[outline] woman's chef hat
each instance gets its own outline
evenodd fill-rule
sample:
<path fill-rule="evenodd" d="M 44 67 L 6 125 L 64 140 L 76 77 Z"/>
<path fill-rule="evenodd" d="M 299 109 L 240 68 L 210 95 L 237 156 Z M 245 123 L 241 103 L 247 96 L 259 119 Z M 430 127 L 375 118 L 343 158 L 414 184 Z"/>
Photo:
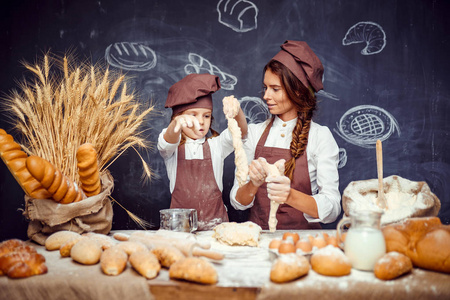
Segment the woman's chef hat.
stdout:
<path fill-rule="evenodd" d="M 323 88 L 322 77 L 324 70 L 322 63 L 306 42 L 300 41 L 292 41 L 288 40 L 280 46 L 282 50 L 275 55 L 272 59 L 278 61 L 284 65 L 307 87 L 311 86 L 316 93 Z"/>
<path fill-rule="evenodd" d="M 167 108 L 172 108 L 174 115 L 189 109 L 196 108 L 204 108 L 213 109 L 213 103 L 211 94 L 219 90 L 221 88 L 219 77 L 211 74 L 189 74 L 182 79 L 171 86 L 169 90 L 165 106 Z"/>

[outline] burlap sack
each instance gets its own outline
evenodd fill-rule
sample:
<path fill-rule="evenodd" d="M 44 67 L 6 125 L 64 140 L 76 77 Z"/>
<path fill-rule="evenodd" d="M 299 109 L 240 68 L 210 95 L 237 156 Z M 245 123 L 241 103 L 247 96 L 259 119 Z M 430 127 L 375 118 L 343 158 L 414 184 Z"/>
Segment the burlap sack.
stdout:
<path fill-rule="evenodd" d="M 58 231 L 67 230 L 73 231 L 78 233 L 91 232 L 106 234 L 110 232 L 112 226 L 113 212 L 111 203 L 108 197 L 112 192 L 114 186 L 114 182 L 110 173 L 107 171 L 101 175 L 102 188 L 102 192 L 98 195 L 87 198 L 79 202 L 67 204 L 60 204 L 54 201 L 47 199 L 34 199 L 25 195 L 25 210 L 22 214 L 30 221 L 27 232 L 28 237 L 39 244 L 44 245 L 46 238 L 53 233 Z"/>

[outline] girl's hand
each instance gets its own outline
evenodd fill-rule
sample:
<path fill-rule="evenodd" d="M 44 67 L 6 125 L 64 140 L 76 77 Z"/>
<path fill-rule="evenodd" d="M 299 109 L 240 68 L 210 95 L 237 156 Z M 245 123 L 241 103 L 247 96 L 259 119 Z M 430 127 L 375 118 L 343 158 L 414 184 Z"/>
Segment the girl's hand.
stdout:
<path fill-rule="evenodd" d="M 180 132 L 181 128 L 186 128 L 186 127 L 190 128 L 194 127 L 197 131 L 201 128 L 199 122 L 197 118 L 191 115 L 180 115 L 174 118 L 175 123 L 174 132 L 176 133 Z"/>
<path fill-rule="evenodd" d="M 289 178 L 288 177 L 283 175 L 284 176 L 279 176 L 269 177 L 266 179 L 267 183 L 267 188 L 268 198 L 273 201 L 275 201 L 282 204 L 286 202 L 290 194 L 291 185 L 290 187 L 291 182 Z"/>
<path fill-rule="evenodd" d="M 238 114 L 240 110 L 240 104 L 238 100 L 233 96 L 223 97 L 223 111 L 226 117 L 229 118 L 233 118 L 238 115 Z"/>
<path fill-rule="evenodd" d="M 258 187 L 262 185 L 265 181 L 267 175 L 263 167 L 263 162 L 261 162 L 261 158 L 256 159 L 258 160 L 253 160 L 249 166 L 249 176 L 251 181 L 254 186 Z M 265 160 L 263 157 L 262 160 L 263 158 L 265 162 Z"/>

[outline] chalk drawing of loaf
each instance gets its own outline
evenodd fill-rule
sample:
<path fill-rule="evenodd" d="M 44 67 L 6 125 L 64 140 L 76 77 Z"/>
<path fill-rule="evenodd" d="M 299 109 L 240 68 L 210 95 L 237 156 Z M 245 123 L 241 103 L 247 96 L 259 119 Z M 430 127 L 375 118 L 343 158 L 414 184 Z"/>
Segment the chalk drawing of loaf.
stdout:
<path fill-rule="evenodd" d="M 385 110 L 376 106 L 368 105 L 362 105 L 354 107 L 346 112 L 342 117 L 334 130 L 341 138 L 350 143 L 365 148 L 375 148 L 377 139 L 383 141 L 387 139 L 396 131 L 399 137 L 400 135 L 400 130 L 396 119 L 389 113 Z"/>
<path fill-rule="evenodd" d="M 237 32 L 247 32 L 257 28 L 257 21 L 258 9 L 255 4 L 250 1 L 244 0 L 220 0 L 217 5 L 217 10 L 219 15 L 218 20 L 220 23 L 228 27 Z"/>
<path fill-rule="evenodd" d="M 134 42 L 118 42 L 108 46 L 105 51 L 105 57 L 107 62 L 112 66 L 122 69 L 130 71 L 147 71 L 155 67 L 157 63 L 157 57 L 155 52 L 149 47 L 140 43 Z"/>
<path fill-rule="evenodd" d="M 194 53 L 189 53 L 188 57 L 190 64 L 187 64 L 184 68 L 186 74 L 190 74 L 195 73 L 199 74 L 208 72 L 207 73 L 218 76 L 221 84 L 221 88 L 227 90 L 234 90 L 234 87 L 237 83 L 237 77 L 222 71 L 216 66 L 212 64 L 206 59 L 199 55 Z"/>
<path fill-rule="evenodd" d="M 362 55 L 371 55 L 376 54 L 381 52 L 386 45 L 386 35 L 381 26 L 373 22 L 359 22 L 351 27 L 347 32 L 343 40 L 343 45 L 348 45 L 358 43 L 366 43 L 366 47 L 360 51 Z"/>

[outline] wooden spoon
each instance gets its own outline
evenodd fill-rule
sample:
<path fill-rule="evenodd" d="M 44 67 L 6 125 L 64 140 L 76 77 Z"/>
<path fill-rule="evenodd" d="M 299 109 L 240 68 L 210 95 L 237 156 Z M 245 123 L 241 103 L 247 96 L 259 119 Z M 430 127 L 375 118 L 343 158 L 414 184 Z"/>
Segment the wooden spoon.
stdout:
<path fill-rule="evenodd" d="M 382 148 L 382 144 L 380 140 L 377 140 L 376 145 L 376 157 L 377 163 L 378 183 L 378 190 L 377 205 L 383 209 L 387 208 L 386 198 L 385 198 L 383 186 L 383 167 Z"/>

